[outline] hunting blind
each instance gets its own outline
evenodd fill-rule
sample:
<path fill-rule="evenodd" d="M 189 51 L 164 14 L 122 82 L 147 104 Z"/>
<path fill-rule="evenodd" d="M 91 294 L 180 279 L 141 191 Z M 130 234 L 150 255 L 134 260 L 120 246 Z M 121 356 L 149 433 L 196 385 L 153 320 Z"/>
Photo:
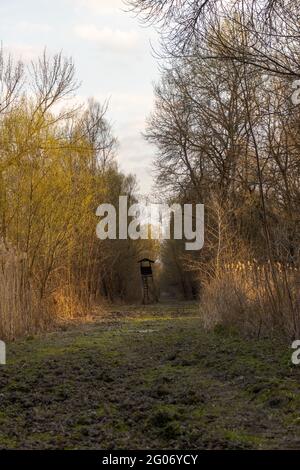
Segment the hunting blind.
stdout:
<path fill-rule="evenodd" d="M 154 261 L 148 258 L 144 258 L 137 262 L 140 264 L 140 270 L 142 279 L 143 291 L 143 304 L 145 304 L 149 303 L 149 295 L 150 281 L 155 292 L 154 284 L 152 268 L 152 264 L 154 264 Z"/>

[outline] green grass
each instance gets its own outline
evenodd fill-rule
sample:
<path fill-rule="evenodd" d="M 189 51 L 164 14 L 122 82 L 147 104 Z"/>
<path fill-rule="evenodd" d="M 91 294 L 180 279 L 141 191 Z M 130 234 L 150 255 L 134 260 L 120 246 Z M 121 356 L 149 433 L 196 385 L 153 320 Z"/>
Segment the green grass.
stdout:
<path fill-rule="evenodd" d="M 196 303 L 138 307 L 117 307 L 107 321 L 69 328 L 58 332 L 13 343 L 8 346 L 8 364 L 1 369 L 0 433 L 0 448 L 39 449 L 166 449 L 170 448 L 203 449 L 243 449 L 300 448 L 300 400 L 299 396 L 300 368 L 291 365 L 291 351 L 288 345 L 279 345 L 268 340 L 244 340 L 232 331 L 221 329 L 208 333 L 202 330 Z"/>

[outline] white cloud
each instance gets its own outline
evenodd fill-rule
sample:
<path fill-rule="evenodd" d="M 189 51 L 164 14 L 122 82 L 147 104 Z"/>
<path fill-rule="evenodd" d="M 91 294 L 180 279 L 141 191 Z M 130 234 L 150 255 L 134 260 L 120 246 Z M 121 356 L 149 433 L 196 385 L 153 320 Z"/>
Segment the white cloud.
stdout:
<path fill-rule="evenodd" d="M 103 94 L 97 94 L 97 100 L 102 101 L 105 99 L 110 98 L 110 102 L 114 103 L 114 107 L 122 107 L 128 111 L 128 109 L 135 109 L 144 116 L 145 112 L 145 108 L 151 109 L 153 102 L 153 95 L 152 91 L 149 93 L 121 92 L 123 91 L 108 90 L 110 91 L 105 95 Z"/>
<path fill-rule="evenodd" d="M 43 48 L 41 47 L 22 44 L 16 43 L 11 43 L 4 47 L 4 50 L 11 54 L 14 58 L 18 60 L 21 59 L 23 62 L 28 63 L 35 59 L 43 52 Z"/>
<path fill-rule="evenodd" d="M 34 23 L 26 21 L 20 21 L 22 22 L 18 22 L 16 26 L 19 31 L 22 32 L 29 32 L 46 33 L 52 31 L 52 27 L 49 25 L 45 23 Z"/>
<path fill-rule="evenodd" d="M 126 8 L 126 6 L 123 0 L 75 0 L 77 6 L 79 7 L 88 9 L 97 14 L 111 14 L 116 13 L 116 12 Z"/>
<path fill-rule="evenodd" d="M 92 24 L 83 24 L 75 26 L 75 33 L 81 38 L 86 40 L 95 42 L 99 45 L 112 49 L 117 50 L 131 49 L 137 45 L 138 43 L 139 36 L 138 32 L 134 30 L 124 31 L 117 29 L 112 29 L 108 27 L 103 28 L 99 28 Z"/>

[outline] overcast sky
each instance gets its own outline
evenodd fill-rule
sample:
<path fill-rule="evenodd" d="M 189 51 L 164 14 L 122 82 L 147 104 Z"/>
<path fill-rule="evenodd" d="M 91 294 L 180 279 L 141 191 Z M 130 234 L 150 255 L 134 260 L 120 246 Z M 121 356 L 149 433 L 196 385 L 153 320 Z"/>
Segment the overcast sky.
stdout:
<path fill-rule="evenodd" d="M 136 173 L 142 194 L 150 191 L 152 182 L 151 173 L 151 164 L 155 149 L 145 142 L 141 134 L 145 128 L 145 120 L 151 111 L 153 104 L 153 90 L 152 83 L 158 79 L 158 69 L 156 61 L 152 56 L 150 42 L 155 44 L 157 39 L 155 29 L 142 27 L 133 14 L 123 11 L 125 7 L 121 0 L 0 0 L 0 38 L 5 49 L 9 49 L 28 62 L 42 51 L 46 45 L 50 53 L 63 50 L 64 54 L 74 57 L 78 79 L 83 83 L 78 93 L 83 101 L 92 95 L 102 102 L 106 99 L 110 98 L 109 118 L 113 125 L 114 131 L 119 140 L 119 162 L 121 169 Z"/>

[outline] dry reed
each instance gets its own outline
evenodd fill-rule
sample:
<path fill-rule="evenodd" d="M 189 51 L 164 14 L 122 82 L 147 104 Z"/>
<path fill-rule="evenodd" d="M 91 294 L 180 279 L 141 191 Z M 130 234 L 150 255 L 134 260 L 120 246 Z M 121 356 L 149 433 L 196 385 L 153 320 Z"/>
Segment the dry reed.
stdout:
<path fill-rule="evenodd" d="M 279 335 L 290 338 L 297 338 L 300 333 L 300 319 L 299 272 L 296 267 L 275 263 L 272 267 L 270 263 L 260 264 L 254 260 L 245 263 L 241 262 L 225 264 L 221 274 L 216 277 L 205 286 L 200 308 L 203 321 L 206 328 L 212 328 L 219 324 L 234 327 L 247 334 L 261 336 Z"/>

